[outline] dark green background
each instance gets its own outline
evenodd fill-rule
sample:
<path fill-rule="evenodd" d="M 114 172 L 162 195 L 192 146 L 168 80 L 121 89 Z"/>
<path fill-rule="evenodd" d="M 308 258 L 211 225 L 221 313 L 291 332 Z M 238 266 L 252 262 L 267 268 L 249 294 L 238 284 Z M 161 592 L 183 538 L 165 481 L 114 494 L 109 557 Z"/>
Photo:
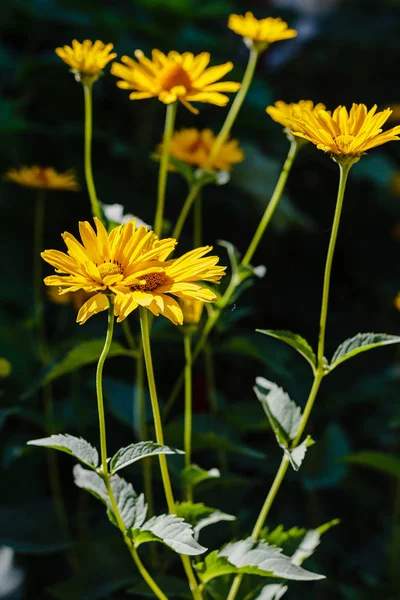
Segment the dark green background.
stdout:
<path fill-rule="evenodd" d="M 358 101 L 383 108 L 400 101 L 398 67 L 400 60 L 400 2 L 393 0 L 346 0 L 320 15 L 275 7 L 272 3 L 220 0 L 118 0 L 111 2 L 67 0 L 3 0 L 1 9 L 0 80 L 0 171 L 23 164 L 51 165 L 60 170 L 75 168 L 84 189 L 80 194 L 50 193 L 46 200 L 45 247 L 62 249 L 61 231 L 77 232 L 77 221 L 91 217 L 83 176 L 83 91 L 54 52 L 54 47 L 87 38 L 113 42 L 119 56 L 140 49 L 211 51 L 213 65 L 232 59 L 235 67 L 229 80 L 241 80 L 248 53 L 240 39 L 226 28 L 228 14 L 252 9 L 257 16 L 283 16 L 291 26 L 314 27 L 314 35 L 275 45 L 261 59 L 255 79 L 233 131 L 246 151 L 246 161 L 237 168 L 226 187 L 207 187 L 203 193 L 204 243 L 227 239 L 244 252 L 271 193 L 289 145 L 279 126 L 265 114 L 264 107 L 277 100 L 296 101 L 302 98 L 325 102 L 329 108 Z M 307 367 L 295 352 L 254 332 L 255 328 L 278 328 L 295 330 L 316 346 L 323 268 L 334 208 L 338 168 L 325 154 L 309 146 L 301 152 L 289 180 L 287 193 L 253 261 L 267 266 L 267 273 L 228 308 L 218 332 L 213 333 L 220 418 L 210 422 L 203 364 L 199 360 L 194 373 L 197 430 L 216 433 L 240 446 L 237 454 L 228 455 L 227 478 L 199 489 L 198 499 L 239 517 L 235 525 L 218 525 L 208 530 L 202 541 L 212 549 L 235 537 L 248 535 L 279 463 L 279 453 L 252 389 L 255 375 L 263 375 L 282 385 L 300 405 L 305 402 L 311 383 Z M 78 495 L 71 480 L 72 458 L 59 456 L 63 488 L 81 556 L 81 571 L 72 578 L 61 549 L 62 540 L 51 511 L 44 450 L 25 447 L 26 440 L 44 435 L 40 394 L 23 395 L 38 377 L 40 365 L 32 329 L 32 229 L 35 193 L 1 181 L 0 243 L 1 255 L 0 355 L 12 362 L 13 376 L 1 382 L 0 408 L 18 407 L 2 428 L 1 447 L 0 543 L 12 546 L 25 573 L 25 589 L 17 599 L 59 598 L 64 599 L 127 598 L 124 591 L 135 575 L 122 544 L 95 500 Z M 394 348 L 377 350 L 348 362 L 324 381 L 308 430 L 316 441 L 299 474 L 289 472 L 270 515 L 270 525 L 313 527 L 339 516 L 341 524 L 326 534 L 314 557 L 305 565 L 327 575 L 327 581 L 290 585 L 288 599 L 393 600 L 400 597 L 400 586 L 390 560 L 395 479 L 363 468 L 343 464 L 344 455 L 366 449 L 399 454 L 399 365 Z M 400 317 L 392 302 L 398 290 L 399 242 L 392 233 L 400 217 L 399 199 L 391 190 L 391 179 L 400 162 L 400 146 L 393 143 L 371 151 L 351 172 L 335 258 L 327 336 L 328 358 L 340 342 L 360 331 L 399 333 Z M 93 163 L 98 194 L 103 203 L 120 203 L 150 224 L 154 219 L 158 165 L 149 158 L 162 133 L 165 106 L 155 100 L 130 102 L 127 93 L 118 89 L 107 67 L 105 76 L 95 85 Z M 80 435 L 98 444 L 93 365 L 74 378 L 66 377 L 55 383 L 57 431 Z M 113 359 L 105 367 L 110 450 L 133 441 L 131 395 L 134 367 L 129 358 Z M 75 324 L 73 308 L 46 304 L 47 329 L 55 358 L 60 358 L 80 340 L 103 337 L 106 316 L 97 316 L 82 328 Z M 182 363 L 181 332 L 161 318 L 154 328 L 154 351 L 161 401 L 165 401 Z M 197 118 L 180 106 L 176 125 L 219 128 L 227 110 L 202 104 Z M 173 224 L 187 191 L 176 173 L 169 178 L 166 217 Z M 206 469 L 217 465 L 217 452 L 203 449 L 194 453 L 196 461 Z M 167 441 L 180 444 L 180 425 L 167 427 Z M 142 485 L 139 467 L 125 474 L 139 491 Z M 161 486 L 156 479 L 158 512 L 165 510 Z M 179 246 L 191 248 L 190 222 Z M 181 423 L 182 397 L 170 422 Z M 265 457 L 251 457 L 242 446 L 265 453 Z M 223 265 L 228 261 L 224 249 L 217 246 Z M 131 318 L 133 330 L 138 331 L 137 319 Z M 124 344 L 120 326 L 116 337 Z M 177 473 L 180 464 L 170 463 Z"/>

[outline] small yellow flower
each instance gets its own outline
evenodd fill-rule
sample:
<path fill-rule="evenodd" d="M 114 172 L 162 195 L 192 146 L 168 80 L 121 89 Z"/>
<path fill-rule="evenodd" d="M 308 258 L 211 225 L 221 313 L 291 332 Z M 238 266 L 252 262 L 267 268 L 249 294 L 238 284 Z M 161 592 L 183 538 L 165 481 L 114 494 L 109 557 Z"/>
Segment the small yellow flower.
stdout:
<path fill-rule="evenodd" d="M 313 101 L 307 100 L 301 100 L 296 103 L 286 103 L 282 101 L 277 101 L 274 106 L 267 106 L 266 111 L 272 119 L 287 129 L 291 129 L 291 119 L 295 117 L 300 119 L 305 118 L 304 115 L 308 113 L 313 113 L 317 114 L 319 110 L 325 110 L 326 106 L 320 102 L 314 106 Z"/>
<path fill-rule="evenodd" d="M 182 298 L 180 301 L 180 305 L 182 309 L 183 315 L 183 321 L 184 325 L 197 325 L 201 318 L 204 306 L 204 302 L 193 298 L 188 299 Z"/>
<path fill-rule="evenodd" d="M 82 290 L 78 290 L 74 292 L 60 293 L 59 288 L 54 287 L 50 287 L 47 291 L 47 295 L 49 300 L 54 304 L 63 305 L 72 304 L 75 310 L 79 310 L 82 306 L 92 295 Z"/>
<path fill-rule="evenodd" d="M 7 378 L 11 373 L 12 368 L 10 363 L 7 359 L 3 358 L 0 357 L 0 378 Z"/>
<path fill-rule="evenodd" d="M 297 31 L 289 28 L 287 23 L 280 18 L 274 18 L 270 17 L 262 19 L 256 19 L 252 12 L 247 12 L 244 16 L 241 15 L 231 14 L 228 21 L 228 27 L 236 33 L 242 36 L 246 45 L 250 47 L 254 45 L 258 51 L 263 51 L 272 43 L 283 40 L 293 38 L 297 36 Z"/>
<path fill-rule="evenodd" d="M 82 324 L 93 315 L 108 308 L 107 295 L 114 298 L 114 312 L 120 322 L 140 305 L 147 308 L 156 316 L 162 314 L 175 324 L 183 324 L 182 309 L 173 297 L 198 299 L 204 302 L 211 302 L 217 299 L 215 293 L 200 284 L 201 280 L 218 283 L 224 273 L 225 267 L 217 266 L 218 257 L 214 256 L 204 257 L 212 248 L 208 246 L 196 249 L 177 259 L 167 260 L 177 242 L 172 238 L 160 240 L 155 233 L 142 226 L 137 229 L 135 221 L 116 227 L 109 234 L 99 219 L 95 217 L 96 233 L 87 221 L 78 223 L 82 244 L 72 235 L 66 232 L 62 236 L 68 248 L 68 254 L 55 250 L 46 250 L 41 254 L 42 258 L 56 269 L 57 274 L 45 278 L 44 284 L 63 288 L 58 292 L 62 294 L 79 290 L 95 294 L 81 307 L 76 320 Z"/>
<path fill-rule="evenodd" d="M 85 40 L 81 43 L 76 40 L 72 40 L 72 46 L 57 47 L 55 51 L 60 58 L 71 67 L 76 79 L 85 83 L 92 83 L 97 80 L 105 66 L 118 55 L 110 52 L 114 48 L 113 44 L 105 44 L 97 39 L 94 44 L 89 40 Z"/>
<path fill-rule="evenodd" d="M 152 59 L 146 58 L 141 50 L 136 50 L 134 54 L 137 61 L 127 56 L 120 58 L 123 64 L 113 63 L 110 72 L 121 80 L 117 82 L 117 86 L 123 89 L 131 89 L 136 91 L 130 93 L 130 99 L 135 100 L 156 97 L 163 103 L 168 104 L 179 101 L 192 112 L 197 114 L 198 110 L 191 106 L 190 102 L 202 102 L 214 104 L 218 106 L 225 106 L 230 98 L 220 92 L 236 92 L 240 87 L 239 83 L 226 81 L 222 82 L 216 82 L 233 69 L 233 64 L 230 62 L 209 68 L 210 53 L 204 52 L 196 56 L 189 52 L 181 54 L 175 51 L 171 51 L 166 55 L 155 48 L 152 52 Z"/>
<path fill-rule="evenodd" d="M 195 128 L 191 128 L 176 131 L 171 138 L 170 151 L 170 156 L 186 163 L 204 168 L 207 163 L 210 153 L 215 141 L 215 137 L 213 133 L 210 129 L 199 130 Z M 244 159 L 244 153 L 240 148 L 237 140 L 233 139 L 224 143 L 212 161 L 211 168 L 217 170 L 230 171 L 233 165 L 243 161 Z M 162 151 L 162 142 L 157 149 L 160 154 Z M 170 164 L 172 170 L 175 168 Z"/>
<path fill-rule="evenodd" d="M 400 311 L 400 291 L 396 296 L 393 303 L 396 308 Z"/>
<path fill-rule="evenodd" d="M 345 106 L 340 106 L 332 112 L 324 110 L 305 112 L 300 116 L 295 115 L 290 118 L 290 128 L 293 134 L 309 141 L 316 145 L 318 149 L 329 152 L 333 158 L 339 162 L 357 162 L 362 155 L 372 148 L 394 140 L 399 140 L 400 125 L 383 132 L 382 127 L 392 112 L 390 108 L 377 112 L 376 104 L 368 111 L 366 105 L 354 103 L 349 112 Z"/>
<path fill-rule="evenodd" d="M 33 166 L 24 166 L 17 169 L 10 169 L 5 173 L 4 178 L 8 181 L 10 181 L 22 186 L 34 189 L 50 190 L 79 191 L 80 187 L 73 171 L 69 171 L 62 173 L 58 173 L 53 167 L 43 167 L 35 165 Z"/>

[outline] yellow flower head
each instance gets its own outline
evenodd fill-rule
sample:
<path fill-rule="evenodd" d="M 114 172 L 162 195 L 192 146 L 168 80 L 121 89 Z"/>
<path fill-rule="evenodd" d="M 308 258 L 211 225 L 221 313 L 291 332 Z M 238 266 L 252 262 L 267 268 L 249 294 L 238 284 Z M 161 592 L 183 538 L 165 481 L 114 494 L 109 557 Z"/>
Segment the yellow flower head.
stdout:
<path fill-rule="evenodd" d="M 247 12 L 244 16 L 241 15 L 231 14 L 228 21 L 228 27 L 236 33 L 244 38 L 246 45 L 250 46 L 254 45 L 259 51 L 265 50 L 269 44 L 282 40 L 293 38 L 297 36 L 297 31 L 289 28 L 287 23 L 280 18 L 274 18 L 270 17 L 262 19 L 256 19 L 252 12 Z"/>
<path fill-rule="evenodd" d="M 82 244 L 70 233 L 64 233 L 63 237 L 68 249 L 68 254 L 55 250 L 46 250 L 41 255 L 45 261 L 53 266 L 58 274 L 46 277 L 44 281 L 46 285 L 61 287 L 60 293 L 74 292 L 78 290 L 95 293 L 81 308 L 76 319 L 81 324 L 95 314 L 108 308 L 107 294 L 114 296 L 114 312 L 120 322 L 140 305 L 147 308 L 156 316 L 162 314 L 175 324 L 183 324 L 182 310 L 173 296 L 180 298 L 193 298 L 207 302 L 216 301 L 216 295 L 198 282 L 205 281 L 218 283 L 224 273 L 225 267 L 217 266 L 218 256 L 204 257 L 213 248 L 209 246 L 196 249 L 177 259 L 166 260 L 178 242 L 172 238 L 160 240 L 155 233 L 142 226 L 137 229 L 134 220 L 113 229 L 109 234 L 99 219 L 95 217 L 96 233 L 88 222 L 80 222 L 79 227 Z"/>
<path fill-rule="evenodd" d="M 376 104 L 368 111 L 366 105 L 354 103 L 349 111 L 343 105 L 336 108 L 333 112 L 322 110 L 305 112 L 300 116 L 295 115 L 290 120 L 292 133 L 315 144 L 317 148 L 330 153 L 332 157 L 339 162 L 347 161 L 356 162 L 367 150 L 393 140 L 400 139 L 397 134 L 400 134 L 400 125 L 383 132 L 382 127 L 392 112 L 390 108 L 377 112 Z"/>
<path fill-rule="evenodd" d="M 110 51 L 114 48 L 113 44 L 105 44 L 97 39 L 94 44 L 89 40 L 85 40 L 81 43 L 76 40 L 72 40 L 72 46 L 67 46 L 56 48 L 55 52 L 62 60 L 70 66 L 77 80 L 89 83 L 95 81 L 100 75 L 105 66 L 118 55 Z"/>
<path fill-rule="evenodd" d="M 199 130 L 194 128 L 180 130 L 175 132 L 172 137 L 170 147 L 170 156 L 191 165 L 195 165 L 201 168 L 205 167 L 215 140 L 213 132 L 209 129 Z M 213 159 L 210 167 L 215 170 L 230 171 L 233 165 L 244 160 L 244 153 L 240 148 L 237 140 L 229 140 L 223 144 L 217 154 Z M 157 149 L 159 153 L 163 152 L 161 143 Z"/>
<path fill-rule="evenodd" d="M 200 321 L 204 306 L 204 302 L 193 298 L 181 298 L 180 301 L 180 305 L 182 309 L 183 315 L 183 321 L 185 325 L 197 325 Z"/>
<path fill-rule="evenodd" d="M 4 378 L 8 377 L 11 373 L 12 369 L 12 367 L 10 363 L 7 359 L 0 357 L 0 378 Z"/>
<path fill-rule="evenodd" d="M 136 90 L 129 95 L 131 100 L 145 99 L 155 97 L 165 104 L 169 104 L 178 100 L 196 115 L 199 111 L 192 107 L 190 102 L 205 102 L 224 107 L 230 99 L 220 92 L 235 92 L 240 88 L 240 83 L 230 82 L 216 82 L 233 69 L 233 65 L 230 61 L 222 65 L 207 68 L 210 60 L 210 54 L 205 52 L 196 56 L 188 52 L 181 54 L 175 51 L 171 51 L 166 55 L 155 48 L 152 52 L 152 59 L 146 58 L 140 49 L 134 52 L 137 61 L 127 56 L 120 58 L 123 64 L 113 63 L 110 72 L 121 80 L 117 82 L 119 88 Z"/>
<path fill-rule="evenodd" d="M 289 129 L 291 128 L 291 119 L 295 117 L 299 119 L 305 119 L 304 115 L 310 113 L 316 113 L 320 110 L 326 110 L 325 104 L 319 103 L 314 106 L 313 102 L 309 100 L 301 100 L 297 103 L 286 103 L 282 101 L 277 101 L 274 106 L 267 106 L 266 111 L 273 120 L 281 124 L 284 128 Z"/>
<path fill-rule="evenodd" d="M 24 166 L 17 169 L 9 169 L 4 176 L 5 179 L 25 187 L 35 189 L 50 190 L 79 191 L 80 187 L 73 171 L 69 171 L 62 173 L 58 173 L 53 167 L 43 167 L 35 165 L 30 167 Z"/>

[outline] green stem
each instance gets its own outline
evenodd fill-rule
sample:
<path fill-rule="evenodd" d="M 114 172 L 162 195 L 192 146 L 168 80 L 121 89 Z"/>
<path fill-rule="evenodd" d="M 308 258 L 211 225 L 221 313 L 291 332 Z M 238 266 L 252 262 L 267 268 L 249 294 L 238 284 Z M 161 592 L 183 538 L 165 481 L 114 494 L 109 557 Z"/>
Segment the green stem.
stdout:
<path fill-rule="evenodd" d="M 101 475 L 105 484 L 111 505 L 112 511 L 114 515 L 118 526 L 123 536 L 125 542 L 136 565 L 140 573 L 150 588 L 160 600 L 168 600 L 167 596 L 163 593 L 146 569 L 140 559 L 133 543 L 127 534 L 126 527 L 119 510 L 111 484 L 111 477 L 108 470 L 106 436 L 105 418 L 103 397 L 102 378 L 103 369 L 112 341 L 114 325 L 114 310 L 112 298 L 108 297 L 108 322 L 106 338 L 103 349 L 99 358 L 96 374 L 96 388 L 98 409 L 100 437 L 101 457 Z"/>
<path fill-rule="evenodd" d="M 127 342 L 129 347 L 131 351 L 136 351 L 136 345 L 135 340 L 133 335 L 127 318 L 122 321 L 122 328 Z"/>
<path fill-rule="evenodd" d="M 222 146 L 226 140 L 229 134 L 244 101 L 253 78 L 259 54 L 253 47 L 250 51 L 248 62 L 240 88 L 236 95 L 228 113 L 224 123 L 216 139 L 212 148 L 206 164 L 203 170 L 207 170 L 212 163 L 214 159 L 218 154 Z"/>
<path fill-rule="evenodd" d="M 107 461 L 107 452 L 106 433 L 104 407 L 103 394 L 102 377 L 104 364 L 112 343 L 114 324 L 114 310 L 112 298 L 108 297 L 108 301 L 109 305 L 108 310 L 108 321 L 107 332 L 104 346 L 99 359 L 96 372 L 96 387 L 98 410 L 99 423 L 100 441 L 102 471 L 105 476 L 108 472 Z"/>
<path fill-rule="evenodd" d="M 163 219 L 168 170 L 171 138 L 173 133 L 177 109 L 177 102 L 167 105 L 162 150 L 159 172 L 157 199 L 157 204 L 154 225 L 154 231 L 159 237 L 162 233 Z"/>
<path fill-rule="evenodd" d="M 179 241 L 182 230 L 192 205 L 199 193 L 201 189 L 201 183 L 194 183 L 189 189 L 189 191 L 175 225 L 174 229 L 172 233 L 172 237 Z"/>
<path fill-rule="evenodd" d="M 140 306 L 140 317 L 142 336 L 143 349 L 146 367 L 148 383 L 152 408 L 157 443 L 163 445 L 164 441 L 161 418 L 159 407 L 151 353 L 149 327 L 148 313 L 146 308 Z M 166 459 L 165 455 L 159 455 L 160 469 L 169 512 L 173 514 L 177 513 Z M 202 600 L 202 596 L 197 583 L 190 560 L 188 556 L 181 555 L 181 559 L 187 576 L 192 594 L 194 600 Z"/>
<path fill-rule="evenodd" d="M 192 368 L 191 345 L 191 337 L 190 333 L 184 332 L 184 343 L 185 365 L 185 402 L 184 425 L 184 440 L 185 462 L 185 467 L 189 467 L 191 464 L 192 424 Z M 187 486 L 186 491 L 186 500 L 193 501 L 193 491 L 191 486 Z"/>
<path fill-rule="evenodd" d="M 97 196 L 93 177 L 92 168 L 91 148 L 92 144 L 92 84 L 83 83 L 85 114 L 85 128 L 84 151 L 84 166 L 86 182 L 91 205 L 92 214 L 102 220 L 103 220 L 103 214 Z"/>
<path fill-rule="evenodd" d="M 340 176 L 335 213 L 332 228 L 325 268 L 323 290 L 321 311 L 320 320 L 320 330 L 317 355 L 318 365 L 322 367 L 324 359 L 324 351 L 326 324 L 328 307 L 331 272 L 334 253 L 339 226 L 342 209 L 345 190 L 349 172 L 352 164 L 339 164 Z"/>
<path fill-rule="evenodd" d="M 346 183 L 351 164 L 339 164 L 340 170 L 340 178 L 335 212 L 327 255 L 324 276 L 323 290 L 321 307 L 320 324 L 317 358 L 317 367 L 314 373 L 314 380 L 302 417 L 297 434 L 292 443 L 292 449 L 296 448 L 299 443 L 309 419 L 321 382 L 326 374 L 324 362 L 324 356 L 325 336 L 328 306 L 331 272 L 333 259 L 339 226 Z M 282 459 L 281 464 L 272 484 L 253 530 L 252 535 L 253 539 L 258 539 L 273 503 L 283 481 L 289 465 L 289 460 L 285 454 Z M 235 578 L 231 587 L 227 600 L 235 600 L 243 578 L 243 574 L 239 574 Z"/>
<path fill-rule="evenodd" d="M 195 200 L 193 213 L 194 219 L 193 245 L 194 249 L 200 247 L 202 243 L 202 203 L 201 192 L 199 191 Z"/>
<path fill-rule="evenodd" d="M 289 174 L 293 163 L 299 148 L 296 138 L 291 143 L 289 151 L 285 162 L 272 196 L 268 204 L 261 220 L 247 250 L 245 255 L 242 260 L 241 264 L 245 266 L 249 265 L 267 227 L 273 215 L 281 197 Z"/>

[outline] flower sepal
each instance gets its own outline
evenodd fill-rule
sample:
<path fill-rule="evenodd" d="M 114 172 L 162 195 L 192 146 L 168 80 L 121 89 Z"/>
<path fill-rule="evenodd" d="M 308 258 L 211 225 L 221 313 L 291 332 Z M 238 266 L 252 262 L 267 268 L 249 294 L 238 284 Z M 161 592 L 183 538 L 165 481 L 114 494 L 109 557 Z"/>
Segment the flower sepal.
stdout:
<path fill-rule="evenodd" d="M 209 184 L 213 184 L 219 186 L 224 185 L 229 182 L 230 178 L 230 173 L 227 171 L 213 171 L 213 172 L 202 169 L 197 169 L 194 173 L 194 179 L 196 183 L 201 185 L 201 187 Z"/>
<path fill-rule="evenodd" d="M 361 157 L 367 154 L 365 151 L 364 153 L 363 153 L 359 155 L 336 155 L 331 153 L 331 158 L 337 163 L 342 166 L 346 166 L 350 167 L 355 164 L 359 162 Z"/>
<path fill-rule="evenodd" d="M 269 42 L 262 41 L 258 41 L 244 36 L 243 40 L 244 44 L 250 49 L 248 50 L 254 50 L 259 55 L 263 53 L 263 52 L 267 50 L 270 44 Z"/>
<path fill-rule="evenodd" d="M 84 85 L 91 86 L 103 75 L 103 71 L 101 71 L 95 74 L 90 74 L 82 72 L 74 68 L 70 69 L 70 71 L 73 75 L 75 79 L 76 82 L 81 83 Z"/>

